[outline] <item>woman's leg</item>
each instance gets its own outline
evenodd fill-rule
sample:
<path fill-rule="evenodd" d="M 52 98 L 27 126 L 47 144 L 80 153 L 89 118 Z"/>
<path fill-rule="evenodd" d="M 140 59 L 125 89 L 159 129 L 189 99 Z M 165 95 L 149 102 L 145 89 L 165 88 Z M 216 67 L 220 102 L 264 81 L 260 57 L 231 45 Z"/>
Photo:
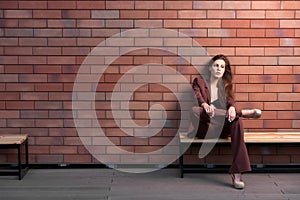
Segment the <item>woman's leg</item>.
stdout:
<path fill-rule="evenodd" d="M 188 137 L 192 137 L 191 138 L 196 136 L 199 138 L 204 138 L 207 132 L 209 123 L 209 119 L 206 118 L 208 118 L 204 112 L 202 107 L 194 106 L 191 111 L 190 116 L 190 122 L 188 130 Z M 200 121 L 200 117 L 201 119 L 203 121 Z"/>
<path fill-rule="evenodd" d="M 247 150 L 244 140 L 244 132 L 242 120 L 242 119 L 238 117 L 231 123 L 226 120 L 224 126 L 223 133 L 222 131 L 221 137 L 223 137 L 227 134 L 230 133 L 231 137 L 231 146 L 233 158 L 232 164 L 228 172 L 232 174 L 237 173 L 241 173 L 246 172 L 251 170 L 250 162 Z"/>

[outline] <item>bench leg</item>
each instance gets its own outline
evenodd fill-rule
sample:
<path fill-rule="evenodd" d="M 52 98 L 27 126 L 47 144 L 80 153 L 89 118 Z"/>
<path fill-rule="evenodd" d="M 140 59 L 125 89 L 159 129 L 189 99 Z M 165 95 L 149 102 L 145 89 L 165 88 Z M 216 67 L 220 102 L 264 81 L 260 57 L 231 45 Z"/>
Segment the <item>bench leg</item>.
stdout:
<path fill-rule="evenodd" d="M 183 160 L 183 155 L 181 155 L 180 158 L 180 177 L 183 178 L 184 178 L 184 173 Z"/>
<path fill-rule="evenodd" d="M 182 149 L 183 149 L 181 143 L 179 146 L 181 147 L 179 148 L 180 150 L 179 164 L 180 170 L 180 178 L 184 178 L 184 166 L 183 161 L 184 157 L 183 159 L 184 154 L 183 156 L 184 153 Z"/>
<path fill-rule="evenodd" d="M 28 147 L 28 141 L 27 139 L 24 143 L 25 151 L 25 165 L 23 169 L 22 158 L 22 152 L 21 147 L 22 149 L 22 144 L 18 145 L 18 176 L 19 180 L 23 180 L 22 179 L 26 174 L 28 170 L 29 164 Z"/>
<path fill-rule="evenodd" d="M 25 143 L 25 149 L 26 163 L 26 168 L 30 167 L 29 166 L 29 157 L 28 153 L 29 155 L 28 150 L 28 140 L 26 140 Z"/>
<path fill-rule="evenodd" d="M 21 145 L 18 145 L 18 177 L 20 181 L 22 178 L 22 165 L 21 156 L 22 158 L 21 153 Z"/>

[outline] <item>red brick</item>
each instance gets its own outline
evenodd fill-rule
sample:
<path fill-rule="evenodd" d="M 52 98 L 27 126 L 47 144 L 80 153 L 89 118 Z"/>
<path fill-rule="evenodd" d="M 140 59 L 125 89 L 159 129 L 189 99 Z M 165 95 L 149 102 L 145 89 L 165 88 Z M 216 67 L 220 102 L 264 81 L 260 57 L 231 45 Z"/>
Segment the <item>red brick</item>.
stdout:
<path fill-rule="evenodd" d="M 279 93 L 278 96 L 278 101 L 299 101 L 300 93 Z"/>
<path fill-rule="evenodd" d="M 184 28 L 191 28 L 192 26 L 192 20 L 165 20 L 164 23 L 164 27 L 167 28 L 179 28 L 177 27 Z"/>
<path fill-rule="evenodd" d="M 221 24 L 222 23 L 221 20 L 217 19 L 213 20 L 214 19 L 210 19 L 206 20 L 193 20 L 193 28 L 221 28 Z M 222 27 L 225 28 L 232 28 L 228 26 L 229 27 L 223 26 Z"/>
<path fill-rule="evenodd" d="M 0 74 L 1 82 L 18 82 L 18 78 L 16 74 L 4 74 Z M 6 71 L 8 71 L 10 70 L 6 70 L 5 69 L 6 73 L 9 73 Z"/>
<path fill-rule="evenodd" d="M 277 119 L 287 119 L 291 120 L 298 119 L 300 118 L 299 113 L 298 111 L 287 111 L 289 112 L 285 111 L 278 111 L 278 115 Z"/>
<path fill-rule="evenodd" d="M 277 81 L 277 75 L 250 75 L 249 78 L 249 83 L 265 83 L 265 84 L 269 83 L 273 83 Z"/>
<path fill-rule="evenodd" d="M 11 1 L 5 0 L 7 1 L 1 1 L 0 4 L 1 9 L 18 9 L 18 1 Z"/>
<path fill-rule="evenodd" d="M 211 1 L 205 0 L 203 1 L 193 1 L 193 9 L 204 9 L 204 10 L 206 9 L 210 10 L 215 9 L 221 9 L 222 5 L 222 2 L 220 1 Z"/>
<path fill-rule="evenodd" d="M 35 123 L 33 119 L 7 119 L 7 127 L 32 127 L 36 124 Z"/>
<path fill-rule="evenodd" d="M 75 9 L 76 7 L 76 1 L 49 1 L 48 4 L 47 8 L 50 9 Z"/>
<path fill-rule="evenodd" d="M 33 144 L 30 148 L 30 153 L 35 154 L 41 154 L 39 155 L 45 154 L 49 154 L 50 150 L 49 151 L 49 146 L 33 146 Z"/>
<path fill-rule="evenodd" d="M 35 89 L 33 90 L 38 91 L 62 91 L 63 89 L 63 84 L 59 83 L 39 83 L 41 84 L 36 84 L 35 87 Z"/>
<path fill-rule="evenodd" d="M 145 12 L 144 10 L 120 10 L 120 18 L 123 19 L 142 19 L 155 18 L 156 14 L 155 16 L 155 10 L 154 13 L 150 12 L 150 15 L 149 12 Z M 167 13 L 168 13 L 168 11 L 164 11 Z M 163 12 L 158 12 L 161 13 Z"/>
<path fill-rule="evenodd" d="M 292 110 L 292 103 L 288 102 L 265 102 L 264 105 L 264 110 Z"/>
<path fill-rule="evenodd" d="M 0 118 L 5 118 L 7 119 L 14 118 L 18 119 L 20 116 L 20 115 L 19 111 L 12 111 L 14 110 L 7 111 L 9 110 L 5 111 L 7 110 L 3 111 L 5 110 L 0 110 Z"/>
<path fill-rule="evenodd" d="M 38 18 L 36 19 L 40 18 L 45 19 L 62 18 L 61 10 L 33 10 L 33 18 Z"/>
<path fill-rule="evenodd" d="M 264 56 L 266 57 L 251 57 L 250 60 L 249 64 L 254 65 L 274 65 L 278 64 L 278 58 L 276 57 L 268 57 Z"/>
<path fill-rule="evenodd" d="M 30 47 L 5 47 L 4 49 L 5 55 L 32 55 L 32 48 Z"/>
<path fill-rule="evenodd" d="M 208 29 L 208 37 L 236 37 L 236 30 L 234 29 Z"/>
<path fill-rule="evenodd" d="M 290 120 L 264 120 L 264 128 L 292 128 L 292 124 Z"/>
<path fill-rule="evenodd" d="M 22 64 L 46 64 L 46 57 L 42 56 L 19 56 L 19 62 Z"/>
<path fill-rule="evenodd" d="M 76 18 L 81 19 L 86 18 L 90 18 L 91 12 L 88 10 L 62 10 L 62 18 Z"/>
<path fill-rule="evenodd" d="M 6 90 L 9 91 L 34 91 L 34 84 L 32 83 L 7 83 L 6 86 Z"/>
<path fill-rule="evenodd" d="M 278 20 L 264 20 L 260 19 L 262 20 L 251 20 L 251 28 L 277 28 L 281 27 L 282 28 L 280 25 L 280 21 Z"/>
<path fill-rule="evenodd" d="M 49 117 L 48 112 L 49 111 L 45 111 L 33 110 L 35 111 L 29 110 L 25 110 L 21 111 L 21 116 L 20 114 L 21 118 L 29 119 L 27 118 L 47 118 Z"/>
<path fill-rule="evenodd" d="M 293 89 L 293 85 L 291 84 L 266 84 L 265 87 L 265 92 L 292 92 Z"/>
<path fill-rule="evenodd" d="M 91 28 L 104 27 L 104 20 L 95 20 L 83 19 L 81 20 L 77 20 L 76 25 L 76 27 L 83 28 Z M 113 20 L 108 21 L 110 22 L 109 25 L 107 22 L 107 27 L 113 26 L 111 24 L 111 22 Z M 124 20 L 124 25 L 122 26 L 126 27 L 126 23 Z"/>
<path fill-rule="evenodd" d="M 237 19 L 239 20 L 222 20 L 222 28 L 250 28 L 250 20 L 241 20 Z"/>
<path fill-rule="evenodd" d="M 288 10 L 292 9 L 290 10 L 299 9 L 300 9 L 300 3 L 297 1 L 283 1 L 282 4 L 282 9 Z"/>
<path fill-rule="evenodd" d="M 33 50 L 33 55 L 60 55 L 62 54 L 61 47 L 34 47 Z"/>
<path fill-rule="evenodd" d="M 293 74 L 293 70 L 292 66 L 265 66 L 264 69 L 264 74 Z"/>
<path fill-rule="evenodd" d="M 73 137 L 71 136 L 75 137 L 75 136 L 77 137 L 78 136 L 77 132 L 75 128 L 50 128 L 46 130 L 49 130 L 49 136 L 62 136 Z"/>
<path fill-rule="evenodd" d="M 21 100 L 48 100 L 48 93 L 46 92 L 25 92 L 21 93 Z"/>
<path fill-rule="evenodd" d="M 77 154 L 77 146 L 50 146 L 50 154 L 65 154 L 63 155 L 68 154 Z"/>
<path fill-rule="evenodd" d="M 7 102 L 6 103 L 6 109 L 23 109 L 21 110 L 30 109 L 34 109 L 34 102 L 32 101 L 9 101 Z"/>
<path fill-rule="evenodd" d="M 249 19 L 249 16 L 251 16 L 251 19 L 264 19 L 266 15 L 265 11 L 259 10 L 239 10 L 235 13 L 237 14 L 237 18 L 240 19 Z"/>
<path fill-rule="evenodd" d="M 105 1 L 103 0 L 96 1 L 86 0 L 82 1 L 78 0 L 77 2 L 76 0 L 77 5 L 77 9 L 105 9 Z"/>
<path fill-rule="evenodd" d="M 60 65 L 35 65 L 34 68 L 34 72 L 37 74 L 47 74 L 56 73 L 60 73 L 62 72 L 61 67 Z"/>
<path fill-rule="evenodd" d="M 201 19 L 206 18 L 206 11 L 190 10 L 179 10 L 178 13 L 178 18 L 181 19 L 199 19 L 199 18 Z"/>
<path fill-rule="evenodd" d="M 275 46 L 279 46 L 279 44 L 280 40 L 277 38 L 252 38 L 251 41 L 251 46 L 268 46 L 266 47 Z"/>
<path fill-rule="evenodd" d="M 164 8 L 168 10 L 171 9 L 192 9 L 193 5 L 193 2 L 191 1 L 182 1 L 178 0 L 180 1 L 164 1 Z"/>
<path fill-rule="evenodd" d="M 237 32 L 237 37 L 248 37 L 252 38 L 257 37 L 265 37 L 266 33 L 265 34 L 266 30 L 264 29 L 249 29 L 245 28 L 247 29 L 238 29 Z"/>
<path fill-rule="evenodd" d="M 250 44 L 250 39 L 246 38 L 222 38 L 222 45 L 225 46 L 249 46 Z"/>
<path fill-rule="evenodd" d="M 254 56 L 263 55 L 265 50 L 264 48 L 260 47 L 237 47 L 236 50 L 236 55 L 241 56 Z"/>
<path fill-rule="evenodd" d="M 20 74 L 19 77 L 19 82 L 47 82 L 47 75 L 30 74 Z"/>
<path fill-rule="evenodd" d="M 264 90 L 264 85 L 262 84 L 236 84 L 236 91 L 239 92 L 263 92 Z"/>
<path fill-rule="evenodd" d="M 277 94 L 275 93 L 250 93 L 249 96 L 249 101 L 277 101 Z"/>
<path fill-rule="evenodd" d="M 36 158 L 37 163 L 49 163 L 47 164 L 52 163 L 63 163 L 64 156 L 62 155 L 37 155 Z"/>
<path fill-rule="evenodd" d="M 47 2 L 45 1 L 19 1 L 19 9 L 47 9 Z"/>
<path fill-rule="evenodd" d="M 18 64 L 18 57 L 16 56 L 1 56 L 1 60 L 2 64 Z"/>
<path fill-rule="evenodd" d="M 19 45 L 22 46 L 32 46 L 30 47 L 37 46 L 47 46 L 47 39 L 45 38 L 19 38 Z"/>
<path fill-rule="evenodd" d="M 133 1 L 129 1 L 123 0 L 125 1 L 106 1 L 106 8 L 107 10 L 116 9 L 134 9 L 134 5 L 135 6 Z"/>
<path fill-rule="evenodd" d="M 159 9 L 163 9 L 164 3 L 163 1 L 135 1 L 135 9 L 141 9 L 152 10 L 157 9 L 155 10 Z"/>
<path fill-rule="evenodd" d="M 76 61 L 74 56 L 48 56 L 47 59 L 47 63 L 50 64 L 76 64 Z"/>
<path fill-rule="evenodd" d="M 7 18 L 22 18 L 20 19 L 24 18 L 22 19 L 27 18 L 32 18 L 32 10 L 5 10 L 4 13 L 4 17 Z"/>
<path fill-rule="evenodd" d="M 48 27 L 51 28 L 65 28 L 76 27 L 76 21 L 72 19 L 49 19 L 48 22 Z"/>
<path fill-rule="evenodd" d="M 285 57 L 281 56 L 283 57 L 279 57 L 279 64 L 282 65 L 297 65 L 298 62 L 299 64 L 300 58 L 300 57 Z"/>
<path fill-rule="evenodd" d="M 38 28 L 43 28 L 47 27 L 47 21 L 44 19 L 20 19 L 19 22 L 19 27 L 23 27 Z"/>
<path fill-rule="evenodd" d="M 47 109 L 45 110 L 51 109 L 49 110 L 54 109 L 62 109 L 63 107 L 63 106 L 62 102 L 56 101 L 58 102 L 54 101 L 36 101 L 34 104 L 35 109 Z"/>
<path fill-rule="evenodd" d="M 293 19 L 295 15 L 295 12 L 293 11 L 281 10 L 277 10 L 275 11 L 266 11 L 266 18 L 273 19 Z"/>
<path fill-rule="evenodd" d="M 0 42 L 2 46 L 16 46 L 18 43 L 18 38 L 0 38 Z"/>
<path fill-rule="evenodd" d="M 236 13 L 235 11 L 227 10 L 215 10 L 211 9 L 213 10 L 207 10 L 207 18 L 210 19 L 234 19 L 236 17 Z"/>
<path fill-rule="evenodd" d="M 292 55 L 294 51 L 293 48 L 285 47 L 277 48 L 279 47 L 270 47 L 268 48 L 269 47 L 265 48 L 265 55 L 268 56 L 282 56 L 287 55 L 285 56 Z"/>
<path fill-rule="evenodd" d="M 296 38 L 290 39 L 292 38 L 281 38 L 280 41 L 280 46 L 292 46 L 290 47 L 296 46 L 300 46 L 300 39 Z"/>
<path fill-rule="evenodd" d="M 64 155 L 64 162 L 69 163 L 91 163 L 92 159 L 91 155 Z"/>
<path fill-rule="evenodd" d="M 38 127 L 63 127 L 63 120 L 59 119 L 50 119 L 52 120 L 46 119 L 36 119 L 35 122 L 35 126 Z"/>
<path fill-rule="evenodd" d="M 266 10 L 281 9 L 281 2 L 279 1 L 252 1 L 251 4 L 251 8 L 254 9 L 262 9 Z"/>
<path fill-rule="evenodd" d="M 0 95 L 1 95 L 0 98 L 2 100 L 19 100 L 20 98 L 19 94 L 16 92 L 1 92 Z"/>

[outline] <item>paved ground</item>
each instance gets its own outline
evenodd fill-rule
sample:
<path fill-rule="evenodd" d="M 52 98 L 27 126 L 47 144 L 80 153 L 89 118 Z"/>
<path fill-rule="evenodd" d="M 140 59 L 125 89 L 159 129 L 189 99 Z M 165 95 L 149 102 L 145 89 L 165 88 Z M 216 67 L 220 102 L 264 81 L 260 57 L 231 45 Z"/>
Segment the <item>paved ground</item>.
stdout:
<path fill-rule="evenodd" d="M 253 200 L 257 199 L 262 200 L 300 200 L 300 174 L 296 173 L 250 173 L 243 175 L 247 187 L 243 190 L 237 190 L 232 187 L 230 176 L 225 173 L 204 173 L 186 174 L 184 179 L 179 178 L 179 174 L 178 169 L 164 169 L 155 172 L 143 174 L 132 174 L 124 173 L 110 169 L 31 169 L 21 182 L 15 177 L 0 177 L 0 200 L 86 200 L 100 200 L 104 199 L 109 200 L 171 200 L 175 199 L 184 200 L 217 200 L 221 199 L 232 200 L 249 200 Z"/>

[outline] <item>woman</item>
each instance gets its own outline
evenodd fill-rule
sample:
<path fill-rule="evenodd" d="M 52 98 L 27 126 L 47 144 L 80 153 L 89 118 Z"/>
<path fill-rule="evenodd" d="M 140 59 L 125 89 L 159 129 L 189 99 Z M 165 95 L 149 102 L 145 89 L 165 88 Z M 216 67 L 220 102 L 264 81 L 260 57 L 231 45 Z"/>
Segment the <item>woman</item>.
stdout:
<path fill-rule="evenodd" d="M 261 111 L 257 109 L 236 111 L 235 102 L 233 97 L 232 84 L 232 76 L 230 63 L 227 57 L 223 55 L 216 55 L 210 61 L 208 71 L 209 69 L 208 77 L 206 81 L 201 78 L 195 78 L 193 82 L 193 87 L 197 101 L 199 106 L 193 107 L 191 118 L 191 124 L 189 128 L 188 135 L 189 137 L 208 138 L 214 138 L 218 137 L 225 138 L 231 135 L 231 144 L 233 159 L 229 172 L 232 176 L 233 186 L 238 189 L 243 189 L 245 185 L 241 178 L 241 174 L 248 171 L 251 171 L 250 163 L 247 150 L 244 141 L 244 131 L 241 117 L 252 118 L 259 118 L 261 115 Z M 222 130 L 220 134 L 216 134 L 218 130 Z M 221 117 L 224 121 L 220 120 Z"/>

